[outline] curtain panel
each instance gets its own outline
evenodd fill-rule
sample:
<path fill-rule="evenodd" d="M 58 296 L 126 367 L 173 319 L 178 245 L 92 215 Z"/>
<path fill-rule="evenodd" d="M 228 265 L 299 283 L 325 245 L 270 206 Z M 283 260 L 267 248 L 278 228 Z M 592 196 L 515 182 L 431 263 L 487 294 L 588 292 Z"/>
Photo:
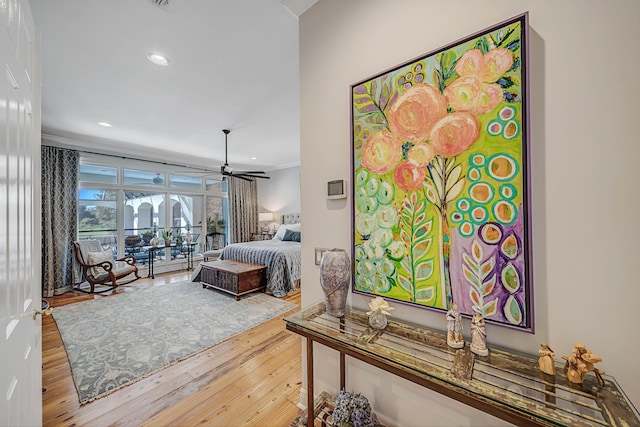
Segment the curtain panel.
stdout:
<path fill-rule="evenodd" d="M 258 232 L 258 209 L 257 186 L 256 182 L 232 177 L 227 177 L 228 181 L 230 228 L 230 243 L 236 243 L 251 241 L 253 234 Z"/>
<path fill-rule="evenodd" d="M 73 289 L 73 256 L 72 243 L 77 237 L 79 160 L 80 156 L 78 151 L 46 146 L 42 146 L 41 151 L 42 168 L 41 172 L 42 188 L 42 291 L 43 298 L 62 294 Z"/>

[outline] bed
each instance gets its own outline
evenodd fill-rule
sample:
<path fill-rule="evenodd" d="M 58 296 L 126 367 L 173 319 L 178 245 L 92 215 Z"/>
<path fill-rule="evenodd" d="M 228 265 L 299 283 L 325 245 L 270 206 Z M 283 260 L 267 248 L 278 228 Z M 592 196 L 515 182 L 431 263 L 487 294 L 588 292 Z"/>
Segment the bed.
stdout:
<path fill-rule="evenodd" d="M 230 244 L 224 247 L 219 259 L 226 260 L 234 260 L 242 262 L 267 266 L 267 288 L 275 297 L 283 297 L 300 286 L 301 270 L 300 214 L 287 214 L 282 217 L 282 224 L 273 239 L 267 240 Z M 199 280 L 199 274 L 194 276 L 194 281 Z"/>

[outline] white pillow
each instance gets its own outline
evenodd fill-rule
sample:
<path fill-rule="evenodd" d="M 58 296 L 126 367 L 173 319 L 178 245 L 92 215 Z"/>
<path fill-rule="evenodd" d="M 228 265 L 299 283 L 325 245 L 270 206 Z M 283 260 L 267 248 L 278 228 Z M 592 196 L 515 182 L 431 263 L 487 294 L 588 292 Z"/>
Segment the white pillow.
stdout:
<path fill-rule="evenodd" d="M 293 231 L 301 231 L 301 223 L 297 223 L 295 224 L 284 224 L 280 225 L 276 233 L 273 238 L 273 240 L 282 240 L 284 236 L 287 229 L 289 229 Z"/>
<path fill-rule="evenodd" d="M 114 260 L 113 253 L 110 249 L 105 251 L 97 252 L 88 252 L 87 257 L 87 263 L 91 265 L 97 264 L 106 261 L 108 261 L 114 264 Z M 94 277 L 98 277 L 106 272 L 101 266 L 91 267 L 91 273 Z"/>
<path fill-rule="evenodd" d="M 286 224 L 286 228 L 291 230 L 294 231 L 301 231 L 301 223 L 296 223 L 294 224 Z"/>

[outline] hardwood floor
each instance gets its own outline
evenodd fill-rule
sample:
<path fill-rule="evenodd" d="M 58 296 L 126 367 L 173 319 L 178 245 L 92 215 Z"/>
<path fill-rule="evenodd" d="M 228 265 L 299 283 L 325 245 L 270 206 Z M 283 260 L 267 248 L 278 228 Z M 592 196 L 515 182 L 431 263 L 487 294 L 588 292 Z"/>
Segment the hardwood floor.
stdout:
<path fill-rule="evenodd" d="M 301 336 L 286 331 L 283 317 L 296 311 L 299 307 L 290 312 L 259 325 L 209 349 L 90 403 L 80 406 L 65 350 L 55 322 L 51 316 L 43 317 L 43 388 L 43 426 L 180 426 L 210 425 L 215 426 L 288 426 L 301 413 L 297 405 L 301 383 Z M 187 271 L 173 274 L 157 275 L 155 279 L 142 279 L 103 295 L 90 295 L 79 293 L 70 293 L 46 299 L 54 307 L 94 298 L 107 298 L 112 295 L 189 280 L 190 275 Z M 299 291 L 282 299 L 300 305 Z"/>

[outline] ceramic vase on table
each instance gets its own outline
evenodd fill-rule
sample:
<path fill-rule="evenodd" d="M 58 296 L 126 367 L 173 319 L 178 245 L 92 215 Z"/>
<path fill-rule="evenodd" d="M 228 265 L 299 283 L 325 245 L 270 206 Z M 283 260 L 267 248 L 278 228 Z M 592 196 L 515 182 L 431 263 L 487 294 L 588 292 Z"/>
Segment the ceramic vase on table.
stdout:
<path fill-rule="evenodd" d="M 346 299 L 348 294 L 351 275 L 351 262 L 350 257 L 345 250 L 334 248 L 323 253 L 320 265 L 320 282 L 323 290 L 327 314 L 336 317 L 342 317 L 345 311 Z"/>

